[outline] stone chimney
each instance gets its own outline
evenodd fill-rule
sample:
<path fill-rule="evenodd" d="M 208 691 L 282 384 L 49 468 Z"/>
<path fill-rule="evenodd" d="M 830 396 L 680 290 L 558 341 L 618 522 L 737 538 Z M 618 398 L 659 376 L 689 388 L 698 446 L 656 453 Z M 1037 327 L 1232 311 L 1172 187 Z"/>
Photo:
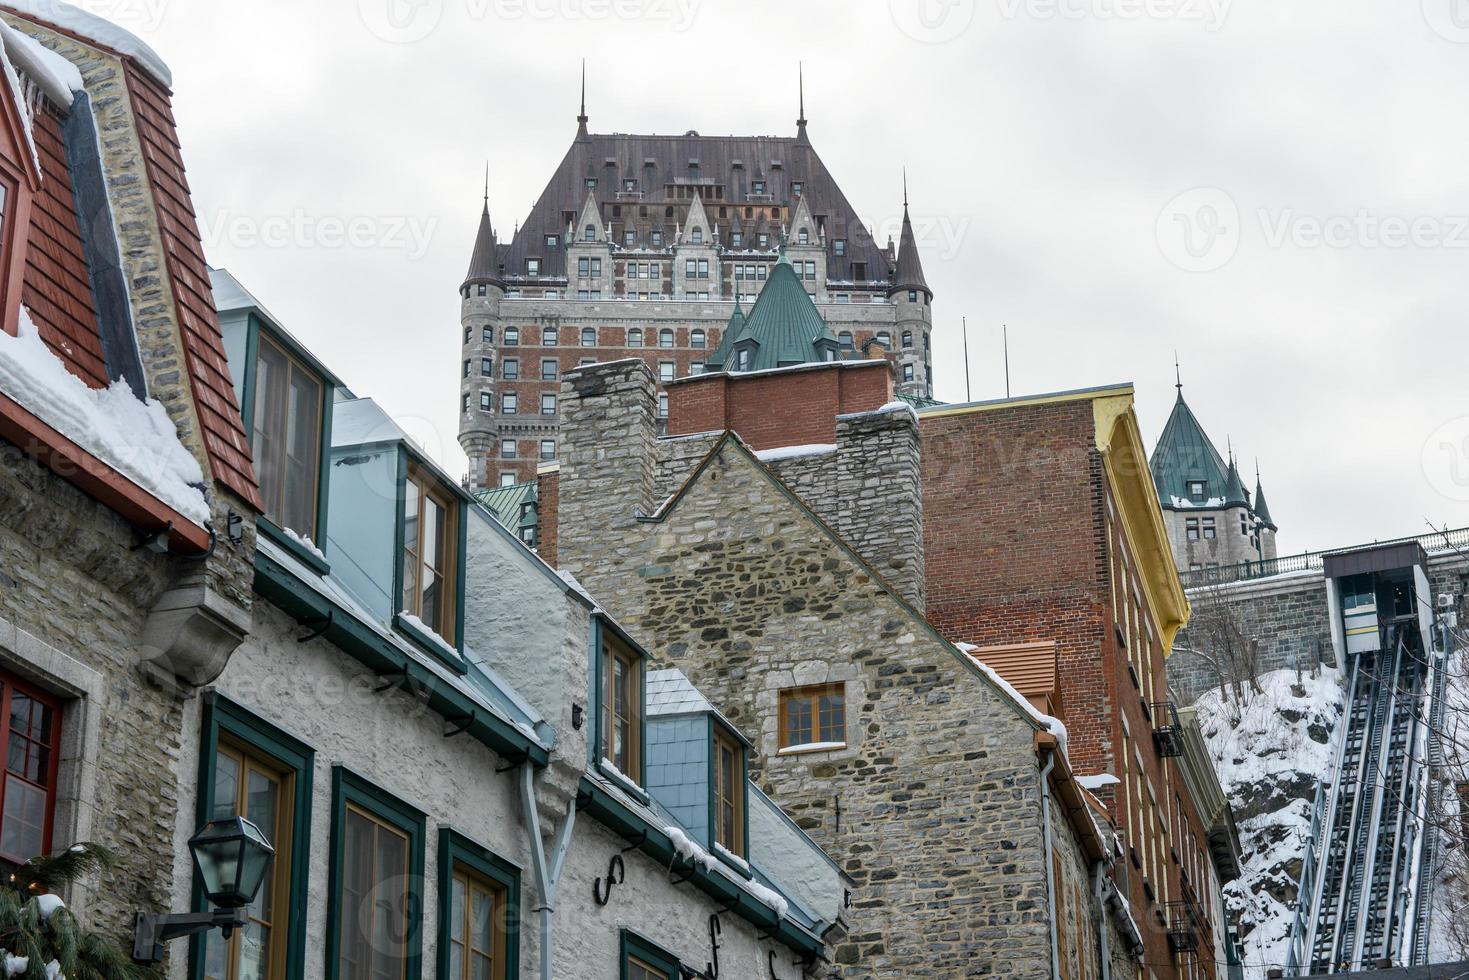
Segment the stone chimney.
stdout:
<path fill-rule="evenodd" d="M 621 529 L 634 526 L 638 516 L 646 515 L 652 510 L 656 446 L 656 391 L 653 373 L 641 360 L 623 360 L 583 367 L 563 374 L 560 398 L 562 412 L 560 466 L 555 516 L 559 546 L 563 548 L 570 536 L 613 536 Z"/>

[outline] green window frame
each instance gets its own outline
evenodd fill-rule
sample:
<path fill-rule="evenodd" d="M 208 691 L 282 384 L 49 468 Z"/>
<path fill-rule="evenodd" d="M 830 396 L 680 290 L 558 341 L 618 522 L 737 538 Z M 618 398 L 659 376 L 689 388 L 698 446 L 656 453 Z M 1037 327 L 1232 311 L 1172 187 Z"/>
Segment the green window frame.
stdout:
<path fill-rule="evenodd" d="M 596 727 L 591 740 L 592 763 L 599 768 L 602 758 L 616 764 L 608 740 L 611 726 L 609 717 L 612 707 L 608 702 L 611 689 L 608 677 L 612 659 L 619 658 L 629 662 L 636 670 L 629 706 L 634 712 L 629 750 L 633 756 L 632 772 L 622 770 L 623 779 L 617 781 L 642 801 L 646 803 L 646 748 L 647 744 L 646 685 L 647 658 L 645 652 L 600 617 L 594 617 L 592 638 L 594 698 Z"/>
<path fill-rule="evenodd" d="M 712 714 L 708 719 L 709 768 L 708 785 L 709 840 L 711 852 L 743 877 L 753 877 L 749 870 L 732 861 L 722 852 L 721 847 L 743 861 L 748 861 L 749 846 L 748 791 L 748 745 L 734 730 L 717 721 Z M 721 748 L 732 750 L 734 769 L 732 783 L 735 790 L 734 804 L 734 847 L 721 842 L 722 802 L 718 791 Z"/>
<path fill-rule="evenodd" d="M 403 977 L 407 980 L 421 978 L 422 958 L 426 819 L 423 812 L 343 766 L 337 764 L 333 769 L 328 914 L 324 976 L 329 980 L 339 980 L 342 927 L 347 913 L 342 902 L 345 865 L 345 832 L 349 806 L 407 836 L 407 932 L 403 939 Z"/>
<path fill-rule="evenodd" d="M 436 642 L 396 612 L 393 618 L 397 631 L 449 668 L 462 675 L 468 671 L 462 660 L 464 645 L 464 614 L 469 508 L 462 491 L 440 479 L 428 461 L 410 452 L 405 445 L 398 452 L 397 497 L 396 503 L 392 601 L 395 610 L 403 606 L 404 583 L 407 554 L 406 540 L 407 532 L 406 508 L 409 481 L 414 480 L 421 494 L 430 485 L 452 520 L 449 584 L 452 591 L 453 607 L 440 637 L 453 648 L 459 656 L 451 656 Z"/>
<path fill-rule="evenodd" d="M 289 876 L 287 887 L 290 908 L 304 908 L 309 900 L 311 805 L 313 785 L 314 749 L 218 692 L 206 692 L 202 699 L 201 736 L 196 802 L 196 825 L 203 826 L 215 808 L 214 763 L 221 736 L 271 760 L 293 777 Z M 282 909 L 279 914 L 285 924 L 285 980 L 303 980 L 305 971 L 306 931 L 305 916 L 291 915 Z M 190 937 L 189 976 L 194 980 L 203 980 L 205 967 L 203 936 Z M 208 911 L 208 904 L 196 873 L 193 883 L 193 908 L 200 912 Z"/>
<path fill-rule="evenodd" d="M 504 942 L 505 980 L 517 980 L 519 973 L 519 941 L 521 916 L 520 887 L 521 868 L 451 828 L 440 828 L 438 846 L 438 902 L 437 951 L 436 980 L 456 980 L 450 973 L 451 915 L 445 911 L 452 909 L 452 886 L 456 869 L 463 869 L 504 891 L 504 927 L 497 936 Z"/>
<path fill-rule="evenodd" d="M 680 980 L 680 963 L 677 957 L 624 927 L 620 932 L 619 980 L 641 980 L 643 974 L 632 972 L 635 963 L 647 971 L 657 971 L 658 980 Z"/>

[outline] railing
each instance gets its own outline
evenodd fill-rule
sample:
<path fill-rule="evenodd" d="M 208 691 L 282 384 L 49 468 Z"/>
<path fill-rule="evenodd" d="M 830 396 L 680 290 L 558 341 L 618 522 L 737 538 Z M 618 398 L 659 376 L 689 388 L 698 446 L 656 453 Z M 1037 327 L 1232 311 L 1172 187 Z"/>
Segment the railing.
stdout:
<path fill-rule="evenodd" d="M 1176 954 L 1196 952 L 1199 948 L 1200 917 L 1194 903 L 1188 901 L 1167 903 L 1164 909 L 1166 922 L 1167 935 L 1170 951 Z"/>
<path fill-rule="evenodd" d="M 1177 757 L 1183 754 L 1182 732 L 1176 708 L 1173 702 L 1170 700 L 1151 704 L 1154 721 L 1153 736 L 1157 752 L 1160 757 Z"/>
<path fill-rule="evenodd" d="M 1287 958 L 1285 976 L 1298 976 L 1307 952 L 1306 948 L 1309 925 L 1307 918 L 1311 913 L 1315 888 L 1316 860 L 1324 820 L 1327 797 L 1324 791 L 1325 784 L 1318 780 L 1314 799 L 1309 833 L 1306 839 L 1306 849 L 1299 878 L 1293 916 L 1288 935 Z"/>
<path fill-rule="evenodd" d="M 1469 548 L 1469 527 L 1368 543 L 1354 546 L 1253 561 L 1228 566 L 1193 569 L 1179 574 L 1185 589 L 1228 584 L 1296 572 L 1320 570 L 1323 566 L 1323 556 L 1355 548 L 1418 542 L 1429 553 L 1465 548 Z"/>

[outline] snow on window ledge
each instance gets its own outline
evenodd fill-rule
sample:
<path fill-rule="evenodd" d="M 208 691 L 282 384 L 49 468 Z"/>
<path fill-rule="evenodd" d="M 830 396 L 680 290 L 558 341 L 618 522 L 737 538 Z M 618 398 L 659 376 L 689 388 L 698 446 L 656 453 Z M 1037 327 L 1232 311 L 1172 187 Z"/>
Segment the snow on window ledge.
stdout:
<path fill-rule="evenodd" d="M 92 389 L 70 372 L 43 341 L 26 307 L 21 308 L 17 336 L 0 332 L 0 391 L 86 452 L 111 467 L 192 522 L 204 526 L 211 514 L 203 493 L 204 475 L 197 459 L 179 442 L 177 430 L 161 403 L 153 399 L 139 400 L 125 382 L 115 381 L 105 389 Z"/>
<path fill-rule="evenodd" d="M 461 658 L 459 651 L 436 631 L 429 627 L 418 616 L 401 610 L 396 616 L 397 624 L 400 628 L 406 627 L 406 632 L 416 641 L 430 645 L 435 653 L 455 663 L 459 662 Z"/>
<path fill-rule="evenodd" d="M 817 742 L 797 744 L 780 748 L 777 753 L 779 756 L 798 755 L 812 753 L 839 751 L 847 748 L 847 742 L 841 741 L 839 742 Z"/>

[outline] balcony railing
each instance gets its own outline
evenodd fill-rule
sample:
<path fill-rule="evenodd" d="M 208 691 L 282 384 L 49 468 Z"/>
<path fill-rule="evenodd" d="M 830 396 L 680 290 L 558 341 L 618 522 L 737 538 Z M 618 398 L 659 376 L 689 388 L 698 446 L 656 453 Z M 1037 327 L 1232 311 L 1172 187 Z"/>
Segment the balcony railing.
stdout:
<path fill-rule="evenodd" d="M 1170 700 L 1151 704 L 1154 725 L 1153 736 L 1158 755 L 1162 757 L 1175 757 L 1183 755 L 1183 736 L 1175 704 Z"/>
<path fill-rule="evenodd" d="M 1188 589 L 1229 584 L 1296 572 L 1322 570 L 1324 555 L 1359 547 L 1417 542 L 1429 553 L 1460 549 L 1469 549 L 1469 528 L 1460 528 L 1422 535 L 1368 543 L 1364 545 L 1304 553 L 1225 566 L 1194 569 L 1180 573 L 1183 586 Z"/>
<path fill-rule="evenodd" d="M 1170 951 L 1175 954 L 1196 952 L 1200 947 L 1200 935 L 1201 927 L 1200 918 L 1196 907 L 1193 902 L 1184 901 L 1167 903 L 1164 907 L 1165 924 Z"/>

